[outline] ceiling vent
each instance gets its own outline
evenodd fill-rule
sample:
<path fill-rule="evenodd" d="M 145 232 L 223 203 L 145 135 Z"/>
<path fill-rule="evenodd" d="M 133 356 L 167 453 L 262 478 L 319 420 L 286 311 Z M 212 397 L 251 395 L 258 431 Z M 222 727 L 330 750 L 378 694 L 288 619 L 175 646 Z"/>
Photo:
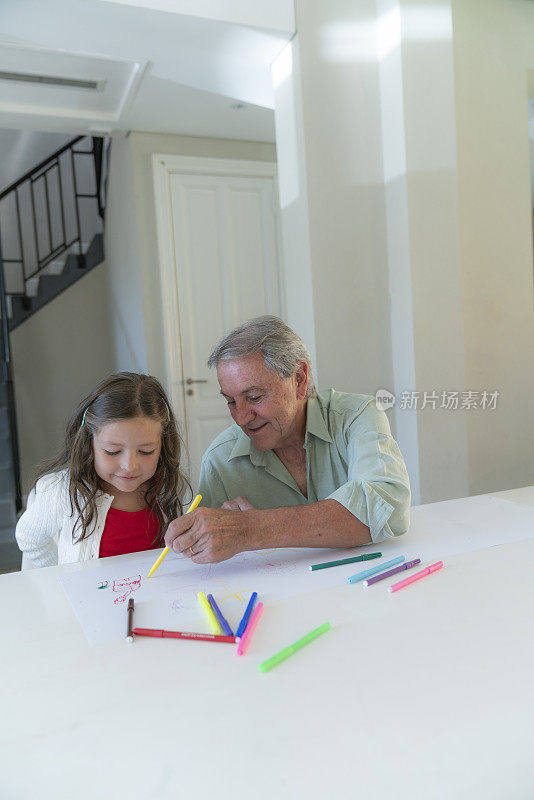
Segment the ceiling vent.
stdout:
<path fill-rule="evenodd" d="M 103 91 L 106 81 L 104 80 L 95 80 L 72 78 L 16 72 L 0 71 L 0 80 L 12 81 L 24 83 L 44 85 L 58 87 L 81 89 L 92 91 Z"/>

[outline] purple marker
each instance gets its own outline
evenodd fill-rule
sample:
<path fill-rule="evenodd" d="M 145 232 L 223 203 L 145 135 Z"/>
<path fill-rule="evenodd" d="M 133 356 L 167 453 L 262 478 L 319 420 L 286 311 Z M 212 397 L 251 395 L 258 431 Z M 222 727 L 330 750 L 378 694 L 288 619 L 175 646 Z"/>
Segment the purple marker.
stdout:
<path fill-rule="evenodd" d="M 421 559 L 417 559 L 407 562 L 388 571 L 380 574 L 376 576 L 363 581 L 363 586 L 367 587 L 381 580 L 389 577 L 401 571 L 409 569 L 421 563 Z"/>

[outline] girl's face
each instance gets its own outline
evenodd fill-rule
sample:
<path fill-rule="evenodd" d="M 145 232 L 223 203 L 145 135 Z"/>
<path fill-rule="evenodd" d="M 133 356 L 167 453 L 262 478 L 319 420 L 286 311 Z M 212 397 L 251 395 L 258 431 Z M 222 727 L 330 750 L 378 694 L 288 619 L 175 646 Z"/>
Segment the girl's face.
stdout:
<path fill-rule="evenodd" d="M 104 484 L 103 488 L 111 488 L 124 493 L 135 492 L 155 474 L 161 449 L 161 440 L 162 430 L 159 422 L 147 417 L 137 417 L 104 424 L 93 437 L 93 449 L 95 470 Z"/>

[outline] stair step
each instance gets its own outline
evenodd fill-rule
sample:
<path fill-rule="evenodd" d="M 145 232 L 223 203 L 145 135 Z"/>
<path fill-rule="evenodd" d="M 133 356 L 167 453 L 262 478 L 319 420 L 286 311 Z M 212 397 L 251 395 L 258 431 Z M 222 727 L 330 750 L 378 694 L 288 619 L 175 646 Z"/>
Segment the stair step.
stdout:
<path fill-rule="evenodd" d="M 4 466 L 0 465 L 0 495 L 7 495 L 14 496 L 14 478 L 11 466 Z"/>
<path fill-rule="evenodd" d="M 21 570 L 22 554 L 18 547 L 15 539 L 14 528 L 9 527 L 7 528 L 0 528 L 0 573 L 5 573 L 17 571 Z"/>
<path fill-rule="evenodd" d="M 0 439 L 9 438 L 10 432 L 10 427 L 9 410 L 7 405 L 0 405 Z"/>
<path fill-rule="evenodd" d="M 76 258 L 79 249 L 77 244 L 71 246 L 70 251 L 64 251 L 61 257 L 50 262 L 40 270 L 39 274 L 25 280 L 25 295 L 29 298 L 34 298 L 39 296 L 40 292 L 40 283 L 41 279 L 47 276 L 59 276 L 63 274 L 65 270 L 67 260 L 69 256 Z M 6 298 L 8 306 L 8 317 L 12 318 L 12 298 L 9 294 Z M 82 246 L 82 252 L 87 252 L 91 244 L 84 243 Z"/>
<path fill-rule="evenodd" d="M 90 268 L 102 262 L 105 256 L 104 251 L 104 239 L 103 234 L 96 234 L 93 239 L 86 253 L 87 267 Z"/>
<path fill-rule="evenodd" d="M 103 239 L 103 234 L 96 234 L 93 238 L 85 256 L 85 267 L 80 266 L 79 256 L 72 254 L 67 256 L 64 269 L 60 275 L 45 275 L 40 278 L 38 295 L 34 297 L 12 297 L 12 315 L 10 321 L 10 330 L 12 330 L 35 312 L 52 300 L 63 291 L 69 287 L 93 267 L 102 262 L 104 258 Z"/>
<path fill-rule="evenodd" d="M 17 521 L 17 517 L 14 498 L 9 494 L 5 494 L 0 497 L 0 528 L 15 526 Z"/>
<path fill-rule="evenodd" d="M 0 527 L 0 544 L 5 544 L 11 542 L 16 542 L 15 535 L 15 526 L 8 525 L 10 526 L 6 526 Z"/>
<path fill-rule="evenodd" d="M 5 300 L 6 301 L 7 313 L 8 319 L 11 319 L 12 315 L 12 296 L 10 295 L 6 295 Z M 2 318 L 2 313 L 0 308 L 0 321 Z"/>

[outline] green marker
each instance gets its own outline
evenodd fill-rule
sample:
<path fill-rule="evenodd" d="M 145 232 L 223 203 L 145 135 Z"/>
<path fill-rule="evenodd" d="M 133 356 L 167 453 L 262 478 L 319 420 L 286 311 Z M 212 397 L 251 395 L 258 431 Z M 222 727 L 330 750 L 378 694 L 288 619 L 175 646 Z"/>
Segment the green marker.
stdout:
<path fill-rule="evenodd" d="M 382 553 L 378 552 L 379 553 L 373 553 L 365 554 L 340 560 L 312 565 L 310 566 L 310 570 L 314 571 L 315 570 L 323 569 L 361 561 L 371 560 L 382 556 Z"/>
<path fill-rule="evenodd" d="M 259 672 L 265 672 L 271 669 L 290 656 L 299 649 L 331 628 L 330 623 L 326 622 L 303 637 L 291 645 L 283 649 L 259 665 Z"/>

